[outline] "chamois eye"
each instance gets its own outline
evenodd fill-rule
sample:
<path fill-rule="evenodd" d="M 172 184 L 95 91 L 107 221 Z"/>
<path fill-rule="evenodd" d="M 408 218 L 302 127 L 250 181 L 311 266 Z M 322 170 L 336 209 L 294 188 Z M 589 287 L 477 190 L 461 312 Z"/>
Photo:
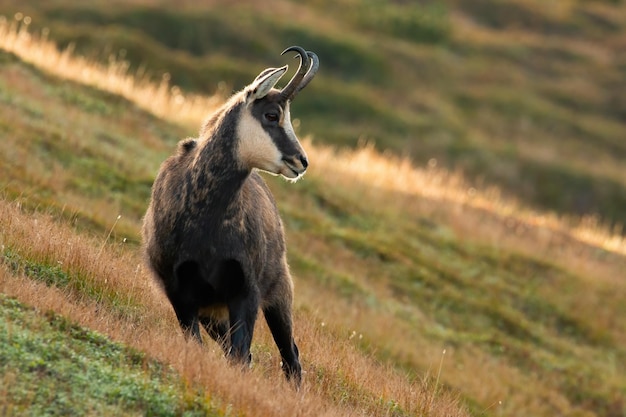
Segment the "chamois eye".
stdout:
<path fill-rule="evenodd" d="M 279 116 L 277 113 L 271 112 L 270 113 L 266 113 L 264 114 L 264 118 L 269 122 L 270 122 L 274 123 L 279 121 Z"/>

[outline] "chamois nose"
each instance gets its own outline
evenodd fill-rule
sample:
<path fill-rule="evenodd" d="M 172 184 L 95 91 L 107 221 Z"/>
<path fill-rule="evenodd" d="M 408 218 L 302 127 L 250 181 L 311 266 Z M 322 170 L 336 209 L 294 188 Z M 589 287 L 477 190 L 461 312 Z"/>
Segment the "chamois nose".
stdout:
<path fill-rule="evenodd" d="M 307 158 L 303 155 L 300 155 L 299 157 L 300 161 L 305 169 L 308 167 L 308 162 Z"/>

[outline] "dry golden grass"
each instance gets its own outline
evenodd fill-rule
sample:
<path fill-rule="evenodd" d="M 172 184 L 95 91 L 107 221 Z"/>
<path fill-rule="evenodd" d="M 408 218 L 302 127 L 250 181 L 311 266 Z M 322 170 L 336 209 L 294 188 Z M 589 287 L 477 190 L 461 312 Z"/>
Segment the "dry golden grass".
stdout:
<path fill-rule="evenodd" d="M 526 209 L 517 202 L 501 198 L 499 190 L 494 188 L 486 189 L 475 188 L 467 182 L 461 174 L 449 172 L 436 167 L 436 161 L 432 160 L 427 168 L 416 168 L 409 159 L 380 153 L 371 146 L 364 146 L 356 150 L 348 150 L 338 151 L 331 147 L 314 146 L 310 141 L 307 145 L 313 162 L 312 173 L 332 178 L 344 178 L 346 183 L 356 178 L 361 182 L 369 184 L 373 191 L 371 197 L 375 198 L 376 188 L 413 196 L 418 196 L 449 205 L 451 209 L 456 206 L 462 206 L 477 210 L 487 211 L 503 221 L 498 229 L 489 228 L 490 233 L 498 234 L 502 236 L 509 235 L 511 227 L 505 224 L 507 219 L 524 228 L 529 228 L 543 235 L 563 236 L 626 256 L 626 239 L 616 230 L 612 231 L 602 225 L 597 217 L 589 216 L 582 219 L 566 218 L 547 213 L 540 213 Z M 476 225 L 468 221 L 471 228 Z"/>
<path fill-rule="evenodd" d="M 312 416 L 391 415 L 395 406 L 411 414 L 435 416 L 458 416 L 465 415 L 455 398 L 437 390 L 437 384 L 430 381 L 409 382 L 405 377 L 363 355 L 351 343 L 336 343 L 336 339 L 307 314 L 298 314 L 296 321 L 302 351 L 306 353 L 304 387 L 297 393 L 284 381 L 278 366 L 279 359 L 268 330 L 262 325 L 257 326 L 254 369 L 246 372 L 228 366 L 215 343 L 202 347 L 184 340 L 166 299 L 143 272 L 136 252 L 123 251 L 118 247 L 103 246 L 100 241 L 75 234 L 72 229 L 44 215 L 25 215 L 17 204 L 1 201 L 0 206 L 0 247 L 9 246 L 22 256 L 47 264 L 58 265 L 69 274 L 91 283 L 96 288 L 121 295 L 124 302 L 116 307 L 130 311 L 120 315 L 108 308 L 106 300 L 99 302 L 76 291 L 58 289 L 8 271 L 5 265 L 0 266 L 0 291 L 24 302 L 33 303 L 42 311 L 51 310 L 145 352 L 154 358 L 170 364 L 190 383 L 202 385 L 210 393 L 246 415 L 255 416 L 289 415 L 294 416 Z"/>
<path fill-rule="evenodd" d="M 177 122 L 197 124 L 212 110 L 223 102 L 223 97 L 219 95 L 208 97 L 181 93 L 179 89 L 170 86 L 168 74 L 164 74 L 160 83 L 156 84 L 145 77 L 141 78 L 128 73 L 128 64 L 114 56 L 109 57 L 109 66 L 101 65 L 72 53 L 73 47 L 60 51 L 53 42 L 47 40 L 47 33 L 35 34 L 29 32 L 30 17 L 18 13 L 12 21 L 0 16 L 0 47 L 19 56 L 23 60 L 47 71 L 52 74 L 120 95 L 132 101 L 142 108 L 160 117 L 169 118 L 175 115 Z"/>

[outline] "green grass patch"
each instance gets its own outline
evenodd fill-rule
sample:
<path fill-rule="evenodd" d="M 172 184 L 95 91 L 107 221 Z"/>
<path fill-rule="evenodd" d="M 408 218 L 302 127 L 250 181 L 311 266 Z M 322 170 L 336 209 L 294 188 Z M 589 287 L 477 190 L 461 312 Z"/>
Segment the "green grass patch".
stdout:
<path fill-rule="evenodd" d="M 98 333 L 82 328 L 51 312 L 42 314 L 0 293 L 0 409 L 3 415 L 40 416 L 85 415 L 103 415 L 196 416 L 222 416 L 227 415 L 210 396 L 189 387 L 168 367 L 148 358 L 142 353 L 113 342 Z"/>

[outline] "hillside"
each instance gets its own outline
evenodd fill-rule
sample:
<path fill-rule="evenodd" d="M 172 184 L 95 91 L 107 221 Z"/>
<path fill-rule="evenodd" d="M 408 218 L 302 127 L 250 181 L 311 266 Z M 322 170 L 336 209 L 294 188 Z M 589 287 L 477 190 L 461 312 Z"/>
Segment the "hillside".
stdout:
<path fill-rule="evenodd" d="M 159 80 L 164 72 L 183 91 L 210 93 L 240 89 L 260 67 L 274 66 L 276 53 L 288 45 L 301 43 L 319 54 L 324 69 L 308 93 L 308 99 L 294 105 L 306 131 L 316 132 L 316 139 L 330 144 L 355 146 L 362 139 L 411 158 L 421 165 L 432 159 L 449 170 L 462 170 L 467 177 L 486 186 L 497 185 L 505 195 L 525 201 L 526 205 L 567 215 L 599 215 L 609 226 L 626 224 L 626 177 L 623 161 L 626 156 L 626 103 L 623 92 L 626 88 L 626 6 L 624 2 L 575 0 L 547 3 L 542 0 L 509 0 L 392 2 L 343 0 L 295 2 L 286 0 L 185 2 L 161 0 L 103 1 L 78 2 L 65 0 L 2 0 L 0 13 L 11 17 L 18 11 L 30 17 L 33 30 L 47 28 L 49 36 L 63 47 L 71 44 L 78 53 L 107 62 L 109 55 L 128 61 L 131 71 Z"/>
<path fill-rule="evenodd" d="M 173 150 L 177 139 L 194 134 L 201 120 L 191 124 L 187 116 L 168 111 L 163 119 L 141 109 L 139 93 L 130 91 L 128 99 L 68 80 L 93 68 L 81 60 L 73 73 L 52 76 L 49 71 L 66 69 L 48 54 L 36 65 L 27 64 L 12 53 L 0 53 L 0 189 L 5 197 L 0 206 L 0 289 L 21 303 L 2 297 L 3 335 L 28 334 L 37 339 L 37 332 L 62 332 L 56 338 L 83 332 L 113 354 L 130 356 L 115 375 L 135 374 L 138 360 L 172 367 L 173 374 L 150 371 L 152 365 L 143 366 L 143 374 L 123 380 L 136 391 L 169 405 L 160 415 L 207 410 L 218 415 L 488 415 L 525 416 L 577 415 L 622 416 L 625 410 L 626 322 L 625 248 L 623 240 L 591 224 L 571 227 L 569 222 L 522 207 L 483 187 L 470 187 L 464 179 L 435 166 L 418 170 L 409 161 L 377 153 L 370 146 L 347 152 L 321 146 L 303 108 L 293 110 L 302 120 L 302 131 L 316 136 L 305 143 L 313 164 L 305 178 L 294 185 L 269 176 L 267 180 L 277 198 L 288 233 L 290 263 L 296 280 L 296 331 L 307 371 L 303 394 L 292 394 L 282 382 L 271 337 L 261 324 L 254 342 L 255 368 L 245 375 L 227 367 L 218 352 L 183 343 L 170 309 L 139 266 L 137 250 L 139 223 L 158 164 Z M 2 382 L 14 381 L 17 375 L 64 375 L 53 354 L 46 363 L 16 369 L 2 362 Z M 125 413 L 147 412 L 146 403 L 121 400 L 118 393 L 112 397 Z M 18 411 L 30 401 L 17 402 L 13 392 L 1 391 L 2 408 Z M 25 384 L 25 399 L 35 398 L 54 408 L 60 405 L 58 397 L 41 395 Z M 22 342 L 24 347 L 11 355 L 34 353 L 39 343 Z M 19 48 L 24 57 L 38 44 L 25 42 Z M 102 72 L 93 79 L 109 79 L 109 91 L 118 85 Z M 103 400 L 94 413 L 104 414 L 110 404 Z M 303 107 L 316 96 L 303 94 L 299 100 Z M 128 347 L 110 346 L 110 338 Z M 86 327 L 108 336 L 91 335 Z M 72 325 L 59 325 L 59 320 L 70 320 Z"/>

